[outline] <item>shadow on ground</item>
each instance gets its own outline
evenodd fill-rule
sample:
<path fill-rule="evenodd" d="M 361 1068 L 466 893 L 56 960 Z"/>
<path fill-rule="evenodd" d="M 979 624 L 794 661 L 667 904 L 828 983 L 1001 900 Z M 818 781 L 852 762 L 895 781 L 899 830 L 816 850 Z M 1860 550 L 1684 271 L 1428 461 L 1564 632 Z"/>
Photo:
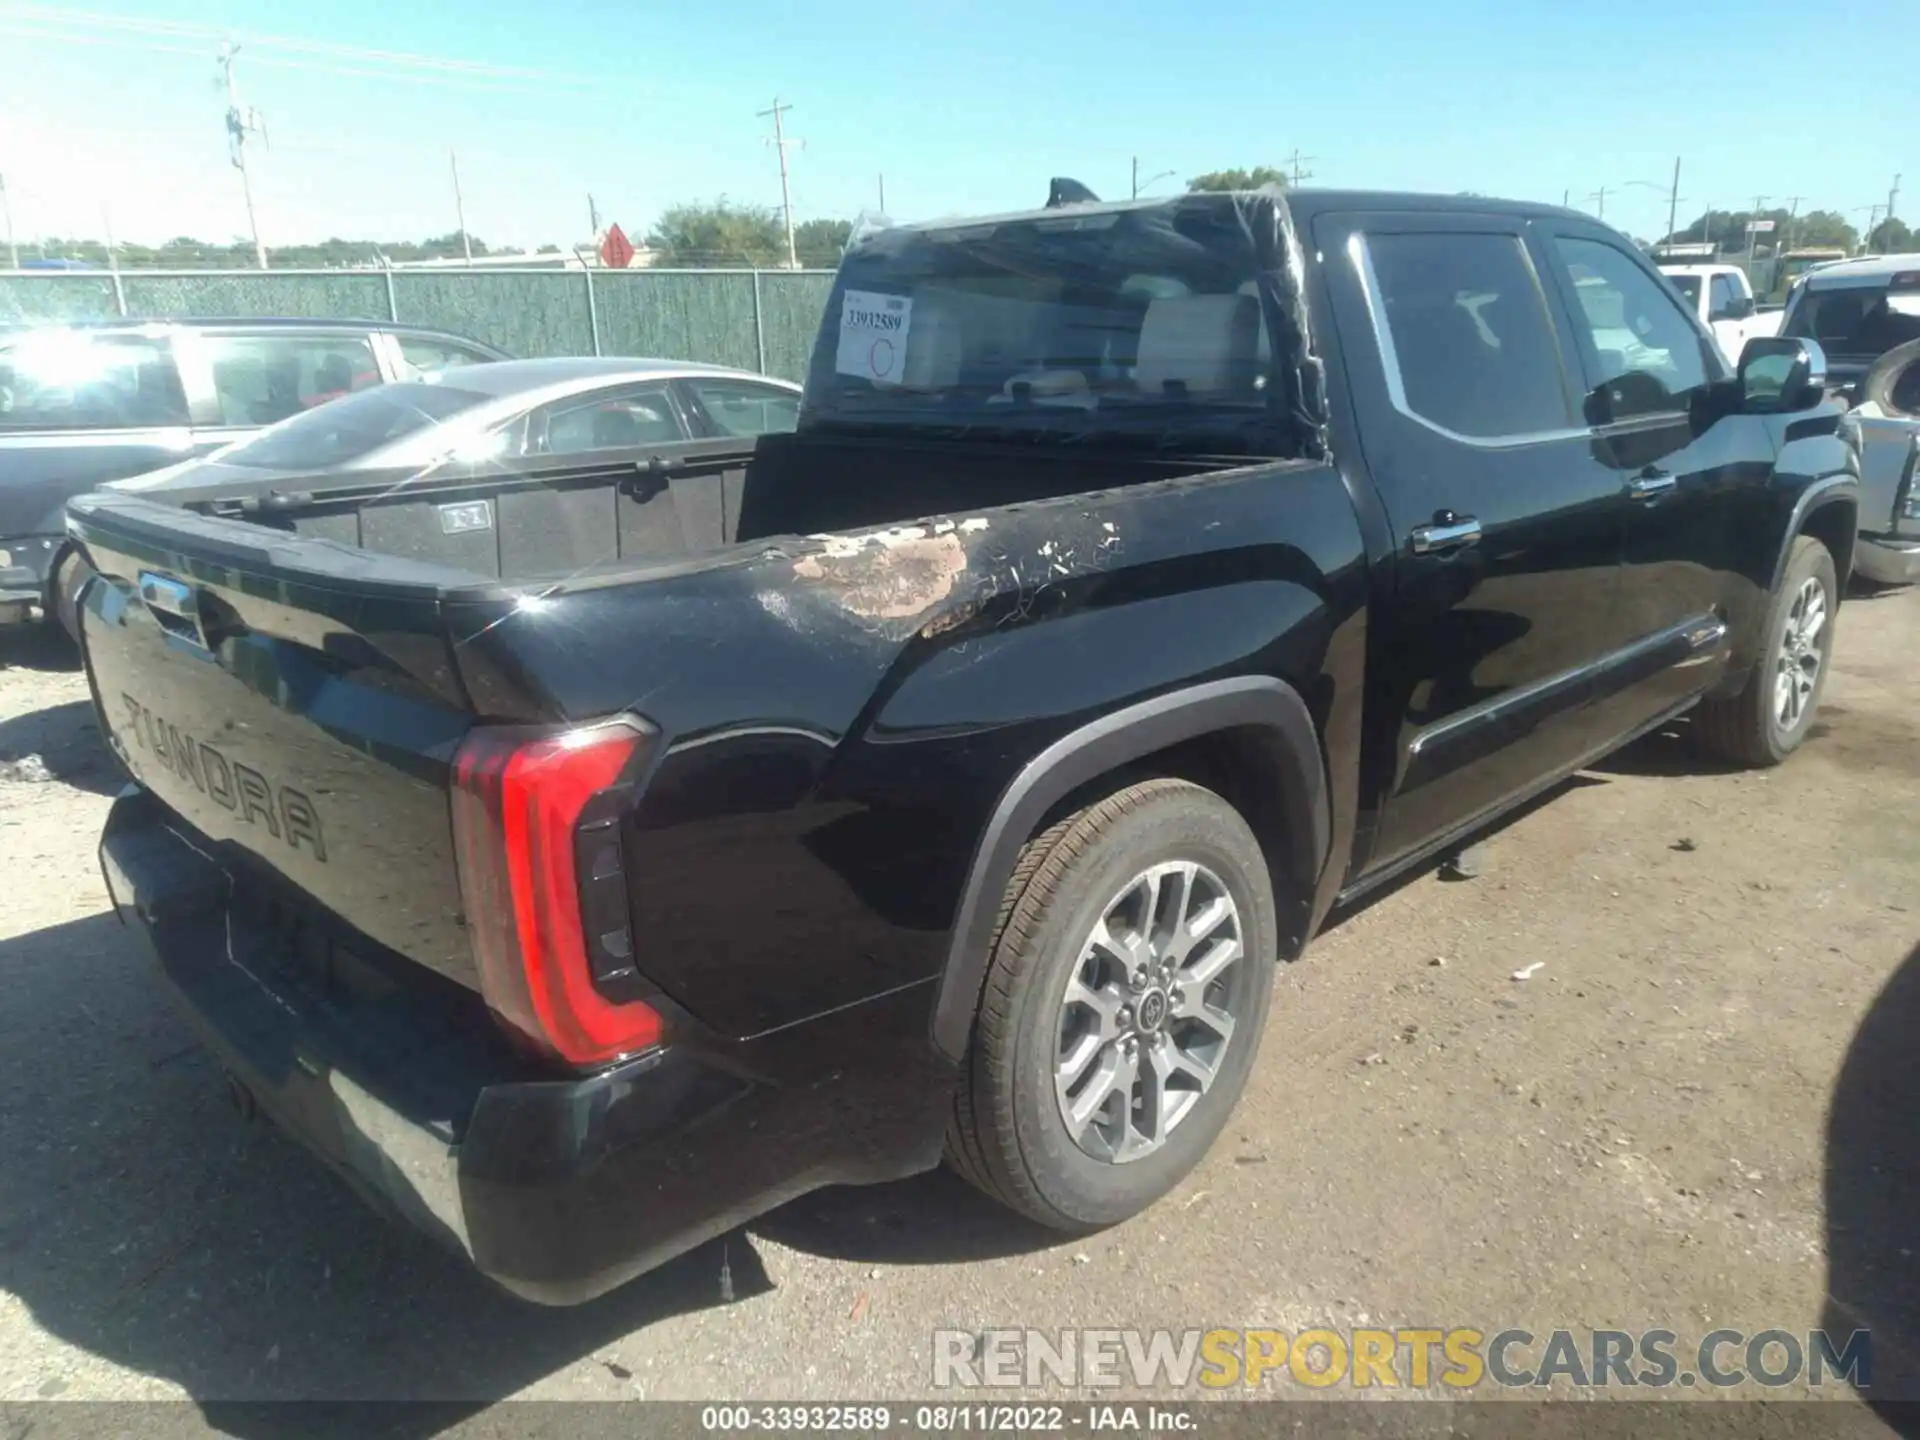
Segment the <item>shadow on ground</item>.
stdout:
<path fill-rule="evenodd" d="M 37 623 L 23 627 L 0 627 L 0 669 L 14 668 L 54 672 L 73 672 L 80 669 L 81 663 L 77 647 L 58 626 Z"/>
<path fill-rule="evenodd" d="M 1920 944 L 1916 946 L 1877 997 L 1854 1038 L 1841 1069 L 1828 1118 L 1825 1170 L 1826 1247 L 1829 1270 L 1823 1327 L 1839 1342 L 1858 1329 L 1871 1331 L 1873 1367 L 1869 1395 L 1900 1434 L 1920 1435 L 1920 1419 L 1911 1402 L 1920 1401 L 1920 1122 L 1920 1067 L 1915 1044 L 1920 1035 Z"/>
<path fill-rule="evenodd" d="M 268 1126 L 243 1124 L 227 1102 L 217 1066 L 174 1015 L 127 934 L 111 916 L 94 916 L 0 943 L 0 1156 L 0 1286 L 21 1300 L 38 1327 L 92 1356 L 176 1385 L 200 1402 L 207 1423 L 234 1435 L 279 1434 L 293 1416 L 261 1400 L 406 1398 L 444 1403 L 382 1414 L 381 1434 L 431 1435 L 663 1318 L 720 1304 L 723 1246 L 735 1303 L 745 1307 L 772 1287 L 750 1234 L 735 1232 L 582 1308 L 544 1309 L 506 1296 L 428 1240 L 381 1220 L 315 1161 Z M 761 1220 L 752 1229 L 791 1247 L 838 1258 L 893 1263 L 942 1263 L 1033 1249 L 1061 1238 L 1014 1220 L 944 1173 L 889 1185 L 817 1192 Z M 46 1398 L 90 1389 L 69 1358 L 24 1379 Z M 607 1399 L 634 1398 L 623 1366 L 604 1360 Z"/>
<path fill-rule="evenodd" d="M 0 780 L 15 783 L 63 783 L 98 794 L 116 794 L 126 779 L 100 733 L 90 699 L 55 704 L 0 721 Z"/>

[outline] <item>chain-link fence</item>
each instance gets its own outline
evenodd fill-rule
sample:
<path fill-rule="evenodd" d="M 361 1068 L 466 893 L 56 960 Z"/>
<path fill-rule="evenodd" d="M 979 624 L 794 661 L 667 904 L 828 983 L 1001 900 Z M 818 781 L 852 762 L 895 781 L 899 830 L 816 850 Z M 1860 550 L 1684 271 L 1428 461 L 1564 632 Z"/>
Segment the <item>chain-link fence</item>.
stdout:
<path fill-rule="evenodd" d="M 429 271 L 163 271 L 0 273 L 0 323 L 93 318 L 242 318 L 275 317 L 362 319 L 428 326 L 478 338 L 519 357 L 585 354 L 645 356 L 721 363 L 801 380 L 833 278 L 830 271 L 516 271 L 440 268 Z"/>

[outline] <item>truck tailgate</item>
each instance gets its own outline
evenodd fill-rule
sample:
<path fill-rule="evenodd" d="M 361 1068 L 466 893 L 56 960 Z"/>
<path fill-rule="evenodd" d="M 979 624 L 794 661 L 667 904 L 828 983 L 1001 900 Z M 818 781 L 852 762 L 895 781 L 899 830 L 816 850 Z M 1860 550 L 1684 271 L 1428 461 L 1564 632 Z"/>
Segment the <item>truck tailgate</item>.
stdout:
<path fill-rule="evenodd" d="M 366 562 L 345 549 L 118 498 L 91 497 L 78 503 L 72 525 L 101 577 L 86 591 L 82 627 L 89 674 L 110 743 L 135 778 L 192 829 L 229 874 L 281 877 L 361 935 L 471 988 L 478 982 L 463 924 L 449 817 L 448 771 L 454 748 L 471 723 L 446 649 L 433 573 L 382 558 L 386 579 L 325 576 Z"/>

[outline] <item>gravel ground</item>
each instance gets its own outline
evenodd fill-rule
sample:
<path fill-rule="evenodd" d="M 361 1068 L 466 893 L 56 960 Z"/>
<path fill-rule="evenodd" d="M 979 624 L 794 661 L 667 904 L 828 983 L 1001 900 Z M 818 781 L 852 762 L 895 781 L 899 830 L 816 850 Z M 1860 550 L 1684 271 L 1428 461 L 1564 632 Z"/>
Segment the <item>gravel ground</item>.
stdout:
<path fill-rule="evenodd" d="M 1149 1214 L 1103 1235 L 1065 1243 L 1008 1221 L 946 1175 L 807 1198 L 588 1307 L 546 1312 L 505 1299 L 426 1242 L 380 1222 L 289 1142 L 232 1114 L 213 1065 L 166 1007 L 106 905 L 92 850 L 114 783 L 79 676 L 47 647 L 0 640 L 0 1117 L 0 1400 L 183 1397 L 212 1402 L 273 1397 L 433 1397 L 479 1408 L 499 1398 L 925 1397 L 935 1327 L 1435 1325 L 1668 1328 L 1693 1339 L 1714 1327 L 1873 1330 L 1876 1393 L 1916 1387 L 1920 1079 L 1911 1063 L 1920 1003 L 1920 591 L 1849 601 L 1818 733 L 1789 766 L 1766 774 L 1717 772 L 1663 734 L 1570 783 L 1492 836 L 1486 873 L 1463 883 L 1424 874 L 1344 920 L 1281 976 L 1260 1066 L 1230 1130 L 1188 1183 Z"/>

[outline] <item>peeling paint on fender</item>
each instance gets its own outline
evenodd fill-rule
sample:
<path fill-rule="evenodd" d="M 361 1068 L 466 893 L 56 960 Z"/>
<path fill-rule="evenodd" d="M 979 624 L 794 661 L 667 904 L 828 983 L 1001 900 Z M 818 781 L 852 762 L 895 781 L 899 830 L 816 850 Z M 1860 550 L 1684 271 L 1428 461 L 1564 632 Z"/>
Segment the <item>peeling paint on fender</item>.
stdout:
<path fill-rule="evenodd" d="M 915 619 L 947 598 L 968 566 L 967 551 L 955 533 L 929 535 L 923 527 L 910 527 L 860 536 L 823 536 L 823 550 L 793 562 L 795 578 L 832 587 L 841 606 L 854 615 L 877 620 Z"/>

